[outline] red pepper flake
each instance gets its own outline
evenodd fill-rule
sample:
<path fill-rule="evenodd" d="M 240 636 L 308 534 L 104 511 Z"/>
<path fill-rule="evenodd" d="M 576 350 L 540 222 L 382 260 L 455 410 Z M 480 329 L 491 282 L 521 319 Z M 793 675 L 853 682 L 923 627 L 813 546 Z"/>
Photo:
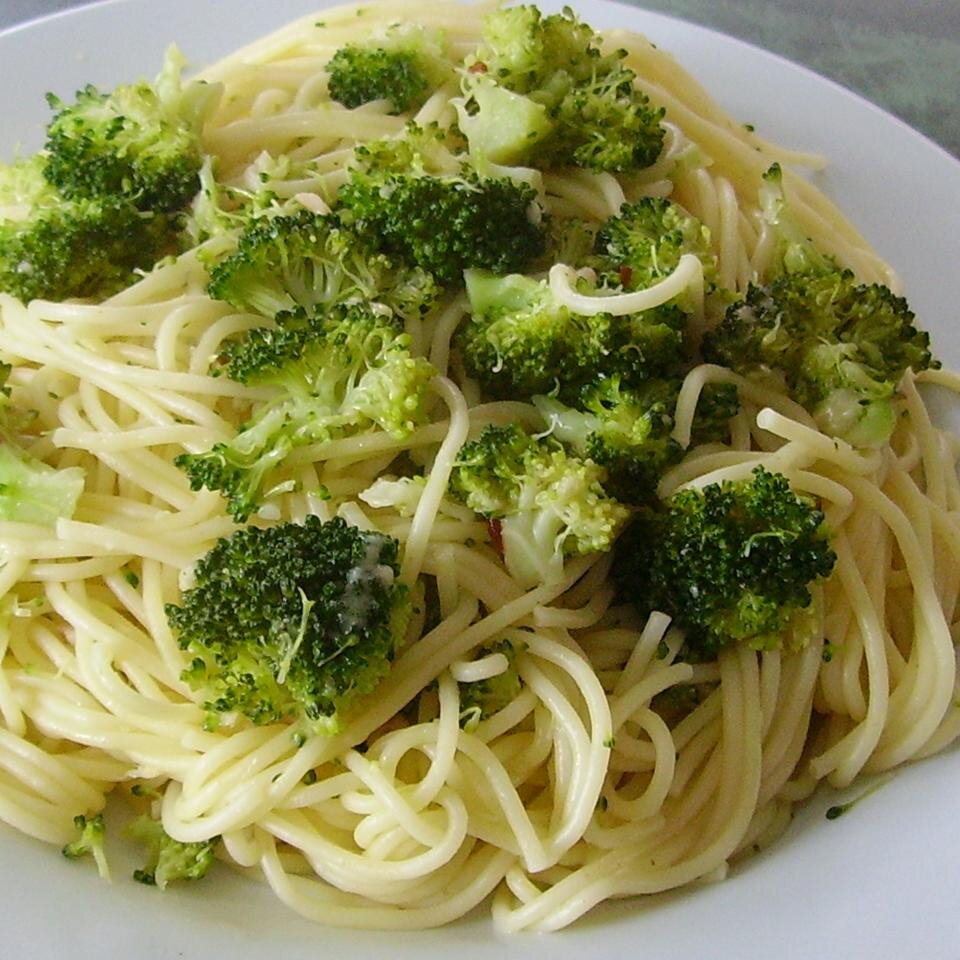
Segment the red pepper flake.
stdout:
<path fill-rule="evenodd" d="M 621 265 L 619 268 L 619 278 L 622 286 L 627 287 L 629 286 L 632 280 L 633 270 L 629 265 Z"/>
<path fill-rule="evenodd" d="M 502 524 L 500 520 L 496 519 L 487 520 L 487 525 L 490 537 L 491 543 L 498 555 L 502 557 L 504 554 L 504 545 L 502 535 Z"/>
<path fill-rule="evenodd" d="M 475 74 L 484 74 L 489 71 L 487 64 L 481 61 L 476 61 L 468 68 L 468 72 Z"/>

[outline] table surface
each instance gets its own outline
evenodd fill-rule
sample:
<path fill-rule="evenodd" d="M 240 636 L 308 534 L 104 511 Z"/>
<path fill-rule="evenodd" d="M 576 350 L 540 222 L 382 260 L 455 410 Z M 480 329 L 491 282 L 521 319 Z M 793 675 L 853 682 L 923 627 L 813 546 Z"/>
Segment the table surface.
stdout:
<path fill-rule="evenodd" d="M 669 14 L 719 30 L 784 55 L 838 81 L 900 117 L 960 158 L 960 111 L 956 106 L 960 90 L 960 0 L 627 0 L 637 6 Z M 0 29 L 33 18 L 82 5 L 82 0 L 0 0 Z"/>

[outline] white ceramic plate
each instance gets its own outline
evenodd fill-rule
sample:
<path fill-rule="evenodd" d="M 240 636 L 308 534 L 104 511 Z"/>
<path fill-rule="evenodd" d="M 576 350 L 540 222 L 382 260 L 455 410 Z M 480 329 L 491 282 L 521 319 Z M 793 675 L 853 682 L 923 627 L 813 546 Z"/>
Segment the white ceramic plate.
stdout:
<path fill-rule="evenodd" d="M 907 769 L 837 822 L 824 820 L 825 797 L 803 811 L 776 847 L 740 868 L 724 883 L 599 909 L 562 934 L 508 938 L 494 936 L 486 911 L 444 930 L 420 934 L 384 935 L 319 928 L 286 911 L 267 890 L 218 867 L 216 877 L 164 893 L 128 881 L 131 864 L 117 859 L 113 887 L 98 882 L 91 865 L 67 863 L 57 851 L 0 827 L 0 956 L 14 960 L 106 958 L 207 960 L 214 956 L 242 960 L 313 958 L 427 960 L 452 957 L 594 960 L 609 957 L 645 957 L 675 960 L 886 960 L 955 960 L 960 954 L 960 818 L 955 813 L 960 756 L 957 751 Z M 775 141 L 828 154 L 833 164 L 818 180 L 905 278 L 909 297 L 946 363 L 960 367 L 960 340 L 952 326 L 960 315 L 960 163 L 897 120 L 822 78 L 760 50 L 701 28 L 600 0 L 578 4 L 592 25 L 636 28 L 676 55 L 732 113 Z M 66 95 L 85 82 L 110 85 L 156 72 L 165 44 L 175 39 L 195 64 L 203 64 L 321 4 L 320 0 L 113 0 L 0 34 L 0 156 L 40 147 L 47 89 Z"/>

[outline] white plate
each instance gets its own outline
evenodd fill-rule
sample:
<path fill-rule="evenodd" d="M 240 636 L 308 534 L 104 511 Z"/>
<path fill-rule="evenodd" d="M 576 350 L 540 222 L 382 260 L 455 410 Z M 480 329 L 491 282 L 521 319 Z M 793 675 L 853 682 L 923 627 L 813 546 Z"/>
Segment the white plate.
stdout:
<path fill-rule="evenodd" d="M 493 936 L 486 911 L 442 931 L 406 935 L 345 932 L 318 928 L 290 913 L 265 890 L 222 869 L 204 883 L 160 893 L 129 881 L 129 864 L 117 861 L 112 888 L 97 881 L 92 865 L 67 863 L 52 849 L 0 827 L 0 922 L 3 928 L 1 955 L 8 960 L 112 957 L 255 960 L 327 957 L 431 960 L 448 957 L 571 960 L 634 956 L 680 960 L 819 960 L 873 958 L 955 960 L 960 953 L 960 818 L 955 814 L 960 756 L 957 751 L 907 769 L 837 822 L 824 821 L 825 799 L 802 811 L 784 839 L 720 884 L 597 910 L 563 934 L 506 939 Z M 960 340 L 953 331 L 960 305 L 960 163 L 900 122 L 821 77 L 758 49 L 701 28 L 600 0 L 578 5 L 591 24 L 639 29 L 678 57 L 737 116 L 774 141 L 827 153 L 833 164 L 819 181 L 905 278 L 908 295 L 945 362 L 960 367 Z M 323 3 L 313 0 L 114 0 L 0 34 L 0 156 L 40 147 L 47 89 L 66 95 L 84 83 L 112 84 L 156 71 L 165 45 L 174 38 L 194 63 L 202 64 Z"/>

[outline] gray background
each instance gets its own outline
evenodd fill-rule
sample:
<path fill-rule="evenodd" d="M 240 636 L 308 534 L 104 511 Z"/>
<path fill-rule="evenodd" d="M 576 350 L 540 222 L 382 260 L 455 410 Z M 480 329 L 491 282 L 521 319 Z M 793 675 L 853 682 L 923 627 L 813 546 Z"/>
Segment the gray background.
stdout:
<path fill-rule="evenodd" d="M 641 0 L 633 5 L 672 15 L 722 31 L 774 51 L 834 79 L 896 114 L 959 157 L 960 145 L 960 0 Z M 79 0 L 0 0 L 0 28 L 82 4 Z M 197 0 L 220 3 L 227 12 L 229 0 Z"/>

